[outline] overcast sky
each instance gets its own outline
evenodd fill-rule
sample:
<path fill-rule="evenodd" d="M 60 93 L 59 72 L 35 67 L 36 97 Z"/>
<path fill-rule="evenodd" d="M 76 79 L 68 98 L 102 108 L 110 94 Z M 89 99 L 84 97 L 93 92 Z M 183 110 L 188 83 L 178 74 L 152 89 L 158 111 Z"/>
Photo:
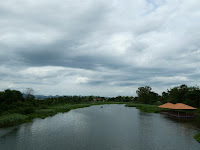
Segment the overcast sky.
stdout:
<path fill-rule="evenodd" d="M 52 95 L 97 95 L 101 96 L 136 95 L 135 91 L 139 87 L 148 85 L 152 87 L 153 91 L 160 93 L 172 87 L 184 84 L 191 86 L 200 86 L 200 0 L 94 0 L 1 0 L 0 5 L 0 90 L 4 90 L 8 88 L 23 91 L 27 88 L 34 88 L 35 94 Z"/>

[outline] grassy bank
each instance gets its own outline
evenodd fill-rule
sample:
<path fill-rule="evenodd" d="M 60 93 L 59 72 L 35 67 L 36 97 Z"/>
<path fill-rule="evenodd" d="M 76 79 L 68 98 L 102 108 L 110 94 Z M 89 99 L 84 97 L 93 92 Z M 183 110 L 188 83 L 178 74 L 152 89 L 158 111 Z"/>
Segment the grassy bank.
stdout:
<path fill-rule="evenodd" d="M 127 106 L 125 107 L 137 107 L 135 108 L 139 109 L 143 112 L 155 113 L 159 113 L 161 109 L 160 108 L 159 109 L 157 105 L 153 105 L 143 104 L 129 103 L 125 105 Z"/>
<path fill-rule="evenodd" d="M 67 104 L 63 105 L 59 105 L 51 107 L 49 107 L 45 109 L 38 109 L 33 113 L 32 113 L 27 116 L 31 119 L 37 118 L 41 118 L 43 119 L 49 116 L 52 116 L 58 113 L 62 113 L 67 112 L 73 109 L 82 108 L 91 106 L 91 104 Z"/>
<path fill-rule="evenodd" d="M 42 108 L 38 107 L 24 108 L 19 108 L 16 110 L 17 109 L 7 111 L 0 115 L 0 128 L 5 127 L 11 126 L 23 123 L 32 121 L 35 118 L 41 118 L 43 119 L 49 116 L 52 116 L 58 113 L 62 113 L 67 112 L 73 109 L 88 107 L 92 105 L 112 104 L 128 104 L 124 102 L 94 102 L 92 103 L 74 104 L 66 104 L 51 106 L 46 106 Z"/>
<path fill-rule="evenodd" d="M 14 124 L 17 124 L 26 122 L 30 119 L 29 118 L 28 116 L 16 113 L 12 113 L 14 114 L 9 114 L 2 116 L 0 116 L 0 127 L 10 126 Z"/>
<path fill-rule="evenodd" d="M 199 133 L 195 135 L 194 138 L 195 140 L 196 138 L 196 142 L 197 140 L 200 144 L 200 133 Z"/>

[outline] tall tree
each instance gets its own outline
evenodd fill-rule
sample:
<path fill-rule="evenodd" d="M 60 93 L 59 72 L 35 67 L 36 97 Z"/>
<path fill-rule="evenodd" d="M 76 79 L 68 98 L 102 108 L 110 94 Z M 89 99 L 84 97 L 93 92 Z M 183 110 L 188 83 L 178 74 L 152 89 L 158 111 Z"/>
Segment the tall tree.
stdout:
<path fill-rule="evenodd" d="M 7 104 L 10 104 L 15 103 L 19 101 L 24 101 L 23 95 L 20 91 L 7 89 L 7 91 L 6 89 L 3 93 L 2 91 L 0 95 L 1 102 L 3 102 Z"/>
<path fill-rule="evenodd" d="M 137 91 L 136 92 L 138 96 L 138 101 L 144 103 L 145 104 L 149 104 L 150 102 L 150 97 L 151 87 L 147 86 L 143 87 L 139 87 Z"/>

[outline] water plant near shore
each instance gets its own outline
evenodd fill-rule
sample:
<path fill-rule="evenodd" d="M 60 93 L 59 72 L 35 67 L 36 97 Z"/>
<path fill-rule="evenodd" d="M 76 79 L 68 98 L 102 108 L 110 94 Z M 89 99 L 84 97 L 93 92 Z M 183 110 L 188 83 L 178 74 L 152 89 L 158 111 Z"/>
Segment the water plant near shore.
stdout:
<path fill-rule="evenodd" d="M 137 107 L 135 108 L 139 109 L 143 112 L 155 113 L 159 113 L 161 109 L 156 106 L 158 105 L 152 105 L 144 104 L 131 103 L 124 105 L 127 107 Z"/>
<path fill-rule="evenodd" d="M 9 126 L 15 124 L 23 123 L 27 121 L 29 117 L 25 115 L 15 113 L 13 114 L 9 114 L 2 116 L 0 116 L 0 127 L 4 127 Z"/>
<path fill-rule="evenodd" d="M 200 144 L 200 133 L 199 133 L 195 135 L 194 136 L 194 140 L 195 138 L 197 142 L 198 141 Z"/>

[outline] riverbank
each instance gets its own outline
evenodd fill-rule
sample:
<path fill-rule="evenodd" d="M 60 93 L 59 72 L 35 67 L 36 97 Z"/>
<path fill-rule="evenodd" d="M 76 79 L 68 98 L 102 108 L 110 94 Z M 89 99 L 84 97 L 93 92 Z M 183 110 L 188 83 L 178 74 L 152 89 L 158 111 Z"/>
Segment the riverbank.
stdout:
<path fill-rule="evenodd" d="M 46 107 L 41 109 L 42 108 L 35 108 L 27 109 L 25 110 L 29 113 L 25 114 L 23 113 L 19 113 L 19 111 L 11 110 L 0 115 L 0 128 L 11 126 L 23 123 L 30 122 L 35 118 L 41 118 L 43 119 L 47 117 L 52 116 L 58 113 L 62 113 L 67 112 L 73 109 L 88 107 L 92 106 L 93 105 L 111 104 L 128 104 L 125 102 L 92 102 L 94 103 L 89 103 L 71 104 L 66 104 L 51 106 Z"/>
<path fill-rule="evenodd" d="M 162 110 L 159 108 L 158 109 L 158 105 L 154 105 L 144 104 L 130 103 L 129 103 L 124 106 L 129 107 L 136 107 L 136 108 L 141 110 L 143 112 L 154 113 L 158 113 Z"/>
<path fill-rule="evenodd" d="M 198 142 L 200 143 L 200 133 L 199 133 L 195 135 L 194 134 L 194 139 Z M 199 121 L 200 123 L 200 120 L 198 120 Z"/>
<path fill-rule="evenodd" d="M 200 133 L 196 134 L 194 137 L 196 140 L 197 141 L 200 143 Z"/>

